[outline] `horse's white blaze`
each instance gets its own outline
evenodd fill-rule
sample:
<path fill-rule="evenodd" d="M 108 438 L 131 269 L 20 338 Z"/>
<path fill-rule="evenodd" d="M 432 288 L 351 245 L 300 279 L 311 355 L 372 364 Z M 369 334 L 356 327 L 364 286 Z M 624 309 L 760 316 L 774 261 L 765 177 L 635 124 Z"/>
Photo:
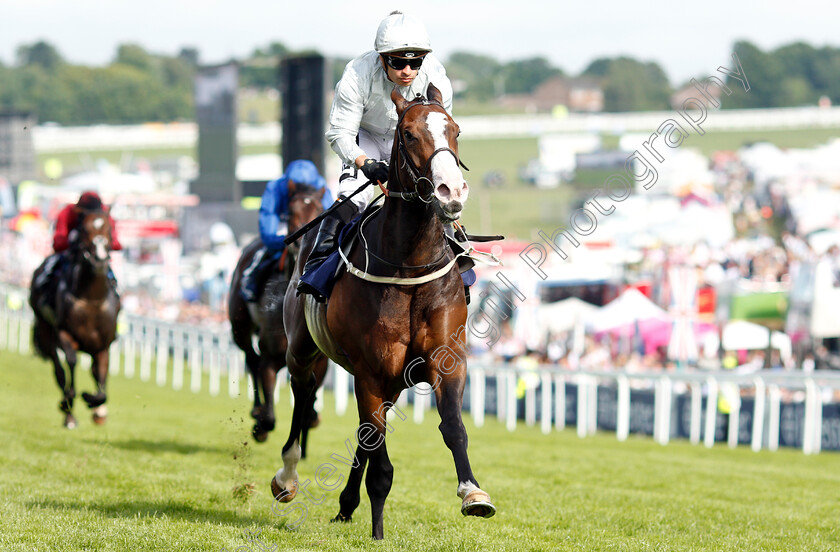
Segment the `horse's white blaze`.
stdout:
<path fill-rule="evenodd" d="M 297 480 L 298 476 L 296 467 L 301 457 L 301 448 L 297 439 L 293 444 L 288 451 L 282 454 L 284 463 L 284 467 L 276 472 L 275 479 L 284 489 L 289 489 L 288 483 Z"/>
<path fill-rule="evenodd" d="M 96 250 L 96 255 L 97 259 L 106 259 L 108 256 L 108 244 L 107 239 L 103 236 L 97 236 L 92 240 Z"/>
<path fill-rule="evenodd" d="M 454 200 L 465 204 L 468 194 L 468 187 L 454 155 L 442 152 L 434 156 L 431 164 L 432 178 L 435 189 L 435 196 L 444 204 Z M 448 119 L 444 113 L 433 112 L 428 114 L 426 119 L 427 127 L 434 141 L 434 149 L 449 148 L 449 144 L 446 138 L 445 132 Z M 438 189 L 442 186 L 448 190 L 448 194 Z"/>
<path fill-rule="evenodd" d="M 98 218 L 93 221 L 93 225 L 95 229 L 99 230 L 100 229 L 104 226 L 104 219 L 100 218 Z"/>
<path fill-rule="evenodd" d="M 479 488 L 471 482 L 467 481 L 465 482 L 460 482 L 458 488 L 457 495 L 463 500 L 467 495 L 473 491 Z"/>

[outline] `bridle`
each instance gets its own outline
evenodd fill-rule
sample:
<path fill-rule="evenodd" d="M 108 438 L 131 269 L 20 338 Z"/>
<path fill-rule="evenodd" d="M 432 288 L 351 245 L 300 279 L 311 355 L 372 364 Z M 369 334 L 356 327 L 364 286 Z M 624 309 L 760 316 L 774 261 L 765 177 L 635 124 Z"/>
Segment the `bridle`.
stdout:
<path fill-rule="evenodd" d="M 408 192 L 392 191 L 379 184 L 386 197 L 392 197 L 408 201 L 416 199 L 428 204 L 434 200 L 434 186 L 430 178 L 431 163 L 435 156 L 442 152 L 448 152 L 452 154 L 458 165 L 469 171 L 454 151 L 448 147 L 444 147 L 434 150 L 425 163 L 422 170 L 413 163 L 406 147 L 402 122 L 408 111 L 417 106 L 436 106 L 448 116 L 445 109 L 439 102 L 420 97 L 415 101 L 408 105 L 400 115 L 397 124 L 397 151 L 402 160 L 402 165 L 406 170 L 411 178 L 414 185 L 414 191 Z M 426 195 L 420 194 L 419 187 L 422 182 L 428 183 L 430 192 Z M 395 171 L 397 184 L 403 189 L 399 170 Z"/>

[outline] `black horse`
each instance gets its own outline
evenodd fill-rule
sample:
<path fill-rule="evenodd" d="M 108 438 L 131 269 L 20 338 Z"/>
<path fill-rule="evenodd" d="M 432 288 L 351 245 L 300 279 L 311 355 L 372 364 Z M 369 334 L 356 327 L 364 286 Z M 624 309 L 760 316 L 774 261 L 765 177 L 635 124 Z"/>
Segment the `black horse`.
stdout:
<path fill-rule="evenodd" d="M 78 352 L 87 353 L 93 359 L 92 372 L 97 387 L 96 394 L 84 392 L 82 396 L 89 408 L 93 409 L 93 421 L 98 424 L 104 424 L 107 416 L 106 399 L 106 381 L 108 372 L 110 344 L 115 340 L 120 301 L 110 274 L 111 225 L 108 215 L 102 211 L 90 212 L 79 211 L 80 222 L 76 230 L 78 234 L 67 253 L 67 276 L 54 283 L 55 302 L 45 306 L 53 312 L 42 311 L 42 294 L 51 292 L 47 289 L 39 289 L 33 284 L 44 270 L 46 261 L 33 274 L 30 302 L 35 315 L 33 338 L 36 352 L 53 363 L 57 382 L 63 394 L 59 409 L 65 413 L 64 426 L 71 429 L 78 424 L 72 413 L 75 394 L 75 370 Z M 67 365 L 66 373 L 58 354 L 59 350 L 63 351 Z"/>
<path fill-rule="evenodd" d="M 244 248 L 233 274 L 229 295 L 228 311 L 234 343 L 245 353 L 247 367 L 252 377 L 254 392 L 254 406 L 250 414 L 255 420 L 251 433 L 257 442 L 264 442 L 275 426 L 274 401 L 273 397 L 277 374 L 286 364 L 286 353 L 287 343 L 283 321 L 283 307 L 285 295 L 298 254 L 298 247 L 295 243 L 288 246 L 279 264 L 259 288 L 259 296 L 257 304 L 249 304 L 239 292 L 244 270 L 250 265 L 254 255 L 262 246 L 261 240 L 257 238 Z M 323 211 L 322 202 L 324 189 L 316 190 L 289 182 L 289 234 L 312 220 Z M 312 409 L 308 412 L 304 440 L 310 428 L 318 424 L 317 412 Z M 323 380 L 326 370 L 326 361 L 318 368 L 319 385 Z M 253 335 L 258 337 L 258 354 L 253 343 Z"/>

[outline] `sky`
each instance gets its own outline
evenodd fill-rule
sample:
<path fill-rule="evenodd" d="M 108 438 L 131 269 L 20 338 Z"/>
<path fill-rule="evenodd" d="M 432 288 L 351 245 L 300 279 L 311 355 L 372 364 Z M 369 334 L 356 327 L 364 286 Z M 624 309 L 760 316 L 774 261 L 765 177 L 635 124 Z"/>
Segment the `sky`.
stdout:
<path fill-rule="evenodd" d="M 661 64 L 673 85 L 713 73 L 721 65 L 732 67 L 730 50 L 736 40 L 747 40 L 766 50 L 801 40 L 816 47 L 840 45 L 837 29 L 840 4 L 824 0 L 766 1 L 712 0 L 681 2 L 658 0 L 593 0 L 578 2 L 555 0 L 431 0 L 408 2 L 401 0 L 313 1 L 261 0 L 0 0 L 0 63 L 14 64 L 16 48 L 43 40 L 53 45 L 71 63 L 98 66 L 111 62 L 119 44 L 139 44 L 150 53 L 176 55 L 182 47 L 197 47 L 202 64 L 220 63 L 245 56 L 273 42 L 281 42 L 292 50 L 315 49 L 326 55 L 349 58 L 371 49 L 379 21 L 396 8 L 417 15 L 426 23 L 436 55 L 445 60 L 451 52 L 463 51 L 490 56 L 504 62 L 541 56 L 571 75 L 577 74 L 596 58 L 624 55 Z"/>

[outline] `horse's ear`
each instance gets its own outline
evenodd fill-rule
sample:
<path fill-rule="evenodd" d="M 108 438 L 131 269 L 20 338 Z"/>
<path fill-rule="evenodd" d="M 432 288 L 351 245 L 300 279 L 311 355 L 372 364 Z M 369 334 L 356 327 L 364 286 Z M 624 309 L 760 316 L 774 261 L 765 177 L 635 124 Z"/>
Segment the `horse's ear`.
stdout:
<path fill-rule="evenodd" d="M 430 82 L 427 88 L 426 95 L 429 101 L 436 102 L 443 105 L 443 100 L 441 92 Z"/>
<path fill-rule="evenodd" d="M 295 182 L 291 180 L 287 180 L 287 189 L 288 195 L 289 197 L 296 192 L 296 186 Z"/>
<path fill-rule="evenodd" d="M 408 103 L 399 91 L 395 85 L 391 93 L 391 98 L 396 107 L 397 113 L 399 117 L 405 109 Z"/>
<path fill-rule="evenodd" d="M 326 188 L 320 188 L 317 194 L 317 196 L 319 199 L 323 199 L 324 194 L 325 196 Z"/>

